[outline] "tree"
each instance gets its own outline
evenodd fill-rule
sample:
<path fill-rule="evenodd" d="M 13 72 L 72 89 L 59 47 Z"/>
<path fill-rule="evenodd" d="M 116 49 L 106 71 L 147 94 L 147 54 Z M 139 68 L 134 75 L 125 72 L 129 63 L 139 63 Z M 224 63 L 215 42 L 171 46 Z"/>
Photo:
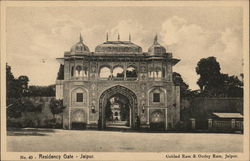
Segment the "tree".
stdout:
<path fill-rule="evenodd" d="M 202 58 L 198 63 L 196 69 L 197 74 L 201 76 L 200 77 L 197 82 L 200 88 L 201 94 L 201 96 L 212 97 L 242 97 L 243 95 L 243 81 L 242 81 L 236 76 L 229 76 L 228 74 L 224 74 L 220 72 L 220 66 L 219 62 L 217 62 L 215 57 L 209 57 L 207 58 Z"/>
<path fill-rule="evenodd" d="M 189 85 L 185 83 L 182 77 L 179 73 L 175 72 L 172 73 L 173 82 L 175 86 L 179 86 L 180 88 L 180 93 L 181 97 L 191 97 L 197 95 L 197 94 L 189 89 Z"/>
<path fill-rule="evenodd" d="M 19 76 L 16 83 L 17 83 L 18 89 L 18 93 L 22 96 L 26 95 L 28 92 L 28 86 L 29 78 L 27 76 L 21 75 L 23 76 Z"/>
<path fill-rule="evenodd" d="M 221 85 L 220 74 L 220 65 L 217 61 L 215 57 L 209 57 L 207 58 L 202 58 L 198 63 L 196 69 L 196 73 L 201 76 L 200 77 L 197 82 L 198 86 L 199 85 L 201 92 L 211 89 L 219 87 Z"/>
<path fill-rule="evenodd" d="M 11 71 L 11 67 L 7 64 L 6 65 L 6 81 L 7 87 L 7 98 L 21 98 L 24 94 L 28 92 L 28 85 L 29 79 L 28 77 L 23 75 L 18 77 L 18 79 L 15 79 L 15 78 Z"/>
<path fill-rule="evenodd" d="M 14 76 L 11 71 L 11 67 L 7 64 L 6 65 L 6 90 L 7 98 L 15 98 L 17 97 L 16 86 L 16 81 L 14 77 Z"/>
<path fill-rule="evenodd" d="M 60 64 L 59 70 L 57 74 L 57 80 L 64 80 L 64 65 Z"/>
<path fill-rule="evenodd" d="M 48 97 L 55 96 L 55 85 L 50 85 L 48 86 L 29 86 L 29 90 L 28 91 L 27 96 L 33 96 L 35 97 L 39 96 Z"/>
<path fill-rule="evenodd" d="M 221 93 L 223 93 L 223 96 L 230 97 L 243 97 L 243 83 L 238 77 L 233 75 L 234 76 L 230 76 L 227 74 L 221 74 L 223 81 L 223 85 L 221 89 Z"/>
<path fill-rule="evenodd" d="M 50 107 L 49 105 L 51 111 L 53 115 L 54 120 L 55 119 L 55 115 L 58 114 L 62 113 L 65 108 L 65 106 L 63 104 L 63 100 L 51 99 L 50 103 Z"/>
<path fill-rule="evenodd" d="M 21 101 L 16 99 L 11 99 L 13 100 L 8 99 L 10 100 L 6 100 L 10 102 L 7 102 L 7 117 L 14 118 L 18 118 L 22 116 L 23 107 Z"/>

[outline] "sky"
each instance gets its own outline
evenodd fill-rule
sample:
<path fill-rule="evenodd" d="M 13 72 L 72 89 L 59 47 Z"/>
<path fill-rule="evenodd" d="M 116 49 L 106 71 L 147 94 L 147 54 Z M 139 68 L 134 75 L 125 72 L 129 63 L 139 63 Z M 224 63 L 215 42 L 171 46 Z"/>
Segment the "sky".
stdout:
<path fill-rule="evenodd" d="M 195 72 L 195 68 L 199 60 L 211 56 L 215 56 L 220 64 L 222 73 L 226 73 L 232 75 L 238 75 L 243 72 L 242 64 L 243 60 L 242 37 L 242 23 L 243 15 L 241 7 L 201 7 L 179 6 L 162 6 L 158 7 L 150 6 L 113 7 L 107 6 L 101 6 L 57 7 L 53 6 L 51 7 L 8 7 L 6 11 L 7 45 L 7 62 L 12 67 L 12 71 L 16 78 L 21 75 L 27 75 L 30 80 L 29 85 L 49 85 L 55 83 L 59 65 L 55 58 L 62 57 L 65 51 L 69 51 L 72 46 L 79 41 L 79 34 L 82 34 L 84 42 L 93 52 L 96 46 L 106 41 L 106 33 L 109 33 L 109 40 L 117 40 L 117 34 L 120 33 L 120 40 L 128 40 L 130 32 L 132 38 L 132 42 L 142 47 L 145 53 L 152 44 L 154 37 L 157 33 L 159 43 L 166 47 L 167 51 L 173 53 L 173 57 L 182 60 L 174 66 L 173 70 L 181 74 L 183 79 L 193 90 L 198 88 L 196 83 L 199 77 Z"/>

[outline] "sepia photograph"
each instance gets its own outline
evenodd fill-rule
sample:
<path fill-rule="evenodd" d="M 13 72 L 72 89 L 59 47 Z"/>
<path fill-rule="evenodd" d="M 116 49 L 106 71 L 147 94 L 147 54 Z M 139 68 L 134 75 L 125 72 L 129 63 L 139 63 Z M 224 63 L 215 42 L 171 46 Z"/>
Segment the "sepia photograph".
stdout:
<path fill-rule="evenodd" d="M 85 1 L 21 1 L 1 1 L 1 150 L 1 160 L 110 160 L 144 160 L 214 160 L 249 161 L 249 115 L 249 1 L 225 1 L 97 1 L 93 2 Z"/>

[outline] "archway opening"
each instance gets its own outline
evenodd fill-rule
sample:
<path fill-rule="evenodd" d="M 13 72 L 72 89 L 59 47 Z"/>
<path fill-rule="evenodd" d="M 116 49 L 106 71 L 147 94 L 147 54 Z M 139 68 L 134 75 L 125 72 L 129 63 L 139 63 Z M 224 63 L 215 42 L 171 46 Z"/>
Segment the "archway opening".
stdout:
<path fill-rule="evenodd" d="M 104 129 L 107 127 L 111 127 L 130 128 L 135 127 L 135 119 L 137 115 L 137 98 L 133 91 L 125 87 L 118 85 L 108 89 L 101 94 L 99 102 L 99 117 L 98 126 L 100 129 Z"/>
<path fill-rule="evenodd" d="M 106 127 L 121 127 L 123 126 L 130 127 L 130 122 L 131 118 L 130 113 L 131 106 L 129 103 L 129 99 L 125 96 L 119 93 L 116 93 L 108 98 L 107 103 L 105 107 L 105 117 Z"/>

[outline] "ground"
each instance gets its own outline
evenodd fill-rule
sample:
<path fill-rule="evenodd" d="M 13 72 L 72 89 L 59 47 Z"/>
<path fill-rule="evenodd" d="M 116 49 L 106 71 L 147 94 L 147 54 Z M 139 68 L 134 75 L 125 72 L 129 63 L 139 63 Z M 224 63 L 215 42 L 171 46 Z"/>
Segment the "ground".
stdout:
<path fill-rule="evenodd" d="M 86 130 L 70 130 L 48 129 L 20 129 L 8 131 L 7 142 L 7 150 L 17 152 L 93 152 L 198 152 L 243 152 L 243 134 L 225 134 L 203 133 L 153 133 L 125 131 L 108 131 Z"/>

